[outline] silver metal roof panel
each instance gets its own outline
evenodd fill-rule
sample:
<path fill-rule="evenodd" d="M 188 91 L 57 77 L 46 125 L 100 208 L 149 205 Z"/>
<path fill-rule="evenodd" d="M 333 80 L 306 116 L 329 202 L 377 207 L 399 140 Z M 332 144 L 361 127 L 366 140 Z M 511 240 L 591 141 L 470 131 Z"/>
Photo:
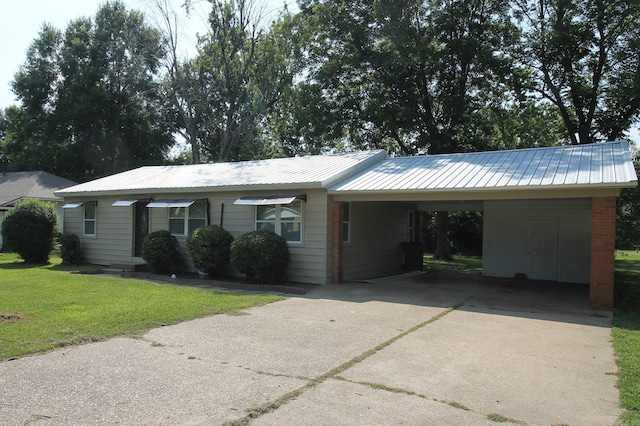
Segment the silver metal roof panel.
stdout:
<path fill-rule="evenodd" d="M 629 187 L 638 183 L 627 142 L 619 141 L 584 145 L 454 154 L 431 155 L 411 157 L 389 158 L 331 187 L 329 193 L 343 193 L 405 191 L 477 190 L 490 190 L 555 187 L 559 186 L 588 187 Z"/>

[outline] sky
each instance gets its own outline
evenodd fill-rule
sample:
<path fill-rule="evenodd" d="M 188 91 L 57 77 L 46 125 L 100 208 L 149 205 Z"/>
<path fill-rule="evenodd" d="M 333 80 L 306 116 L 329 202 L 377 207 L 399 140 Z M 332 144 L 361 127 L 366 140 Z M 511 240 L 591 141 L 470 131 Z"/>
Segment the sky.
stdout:
<path fill-rule="evenodd" d="M 88 17 L 94 17 L 100 5 L 104 4 L 107 0 L 18 0 L 16 1 L 3 1 L 0 8 L 0 110 L 16 103 L 15 96 L 11 90 L 10 84 L 19 68 L 25 62 L 27 51 L 31 43 L 38 35 L 43 23 L 48 23 L 61 30 L 65 29 L 70 21 L 83 16 Z M 204 0 L 192 0 L 195 10 L 190 18 L 184 18 L 182 31 L 183 39 L 186 43 L 190 42 L 195 46 L 195 34 L 203 31 L 206 27 L 206 9 L 208 2 Z M 152 0 L 122 0 L 128 9 L 135 9 L 147 14 L 153 13 Z M 277 12 L 286 2 L 291 10 L 295 10 L 295 0 L 263 0 L 265 12 Z M 185 0 L 168 0 L 178 11 Z"/>
<path fill-rule="evenodd" d="M 25 61 L 27 49 L 33 40 L 37 37 L 42 24 L 46 22 L 63 31 L 69 22 L 82 16 L 92 17 L 105 0 L 18 0 L 16 1 L 4 1 L 0 8 L 0 110 L 16 103 L 15 96 L 11 90 L 10 84 L 19 68 Z M 201 32 L 206 28 L 206 7 L 208 3 L 204 0 L 192 0 L 196 9 L 189 19 L 185 18 L 182 22 L 182 35 L 186 45 L 195 45 L 196 33 Z M 148 14 L 153 11 L 152 0 L 122 0 L 129 9 L 135 9 Z M 295 0 L 264 0 L 265 11 L 275 13 L 286 3 L 292 11 L 296 9 Z M 631 139 L 640 147 L 640 132 L 636 124 L 630 132 Z M 178 11 L 185 0 L 168 0 Z"/>

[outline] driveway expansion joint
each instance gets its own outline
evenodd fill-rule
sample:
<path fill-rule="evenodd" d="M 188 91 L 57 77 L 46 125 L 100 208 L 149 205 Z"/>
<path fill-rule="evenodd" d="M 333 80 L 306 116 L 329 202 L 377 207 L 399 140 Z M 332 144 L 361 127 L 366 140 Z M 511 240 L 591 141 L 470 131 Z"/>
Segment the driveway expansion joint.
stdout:
<path fill-rule="evenodd" d="M 308 390 L 317 386 L 323 383 L 329 379 L 336 378 L 343 372 L 356 365 L 399 340 L 416 331 L 426 326 L 435 322 L 464 305 L 472 297 L 470 297 L 446 309 L 434 316 L 379 344 L 373 348 L 366 351 L 346 362 L 323 374 L 311 379 L 303 379 L 308 381 L 306 384 L 292 391 L 281 396 L 273 401 L 269 401 L 254 408 L 248 409 L 248 413 L 245 417 L 224 423 L 224 425 L 233 426 L 248 425 L 252 420 L 261 416 L 275 411 L 284 405 L 297 398 Z"/>

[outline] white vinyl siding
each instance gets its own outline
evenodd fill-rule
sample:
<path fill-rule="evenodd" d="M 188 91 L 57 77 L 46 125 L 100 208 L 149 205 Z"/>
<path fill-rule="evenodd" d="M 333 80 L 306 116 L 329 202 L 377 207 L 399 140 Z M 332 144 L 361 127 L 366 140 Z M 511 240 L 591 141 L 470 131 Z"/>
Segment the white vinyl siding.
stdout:
<path fill-rule="evenodd" d="M 303 191 L 307 196 L 307 201 L 301 201 L 303 210 L 302 230 L 303 242 L 289 244 L 291 258 L 287 272 L 288 281 L 316 284 L 325 284 L 329 283 L 331 276 L 327 271 L 327 263 L 326 246 L 327 242 L 326 203 L 326 193 L 320 189 Z M 198 194 L 197 199 L 209 194 L 209 212 L 211 225 L 221 225 L 236 238 L 240 235 L 255 230 L 255 205 L 234 205 L 234 201 L 242 197 L 260 195 L 273 195 L 274 191 L 264 192 L 259 191 L 247 192 L 230 191 L 208 194 Z M 168 229 L 169 221 L 166 211 L 160 208 L 150 208 L 151 231 Z M 193 271 L 186 246 L 186 236 L 176 236 L 180 245 L 182 253 L 185 259 L 187 269 Z M 154 195 L 154 199 L 173 198 L 165 194 Z M 292 195 L 299 195 L 299 191 Z"/>
<path fill-rule="evenodd" d="M 591 199 L 559 199 L 557 200 L 532 200 L 488 201 L 484 203 L 483 250 L 483 274 L 488 276 L 513 277 L 517 274 L 523 274 L 532 279 L 549 279 L 564 282 L 588 283 L 590 278 L 591 232 Z M 543 236 L 552 243 L 549 249 L 555 251 L 555 256 L 548 256 L 546 271 L 536 271 L 531 260 L 535 253 L 531 246 L 541 235 L 536 236 L 536 232 L 555 233 Z"/>
<path fill-rule="evenodd" d="M 401 243 L 407 239 L 407 211 L 416 206 L 404 203 L 382 202 L 350 202 L 351 236 L 350 243 L 343 246 L 343 277 L 344 281 L 374 277 L 381 274 L 400 270 L 403 263 L 403 255 Z"/>
<path fill-rule="evenodd" d="M 84 236 L 84 207 L 64 209 L 64 229 L 65 233 L 75 234 L 79 236 L 83 253 L 88 262 L 98 265 L 109 265 L 113 263 L 128 263 L 133 262 L 132 254 L 133 234 L 133 214 L 131 208 L 115 207 L 111 204 L 120 198 L 114 197 L 98 197 L 96 208 L 95 236 Z M 92 200 L 97 199 L 93 196 Z"/>
<path fill-rule="evenodd" d="M 291 258 L 287 271 L 287 277 L 288 281 L 318 284 L 327 284 L 330 278 L 327 277 L 327 267 L 326 248 L 327 238 L 326 209 L 326 194 L 322 189 L 304 191 L 307 196 L 307 201 L 295 201 L 301 205 L 303 217 L 300 222 L 302 243 L 291 242 L 289 246 Z M 262 192 L 233 192 L 216 194 L 215 200 L 212 204 L 212 224 L 219 224 L 221 208 L 221 204 L 224 203 L 223 227 L 229 231 L 235 238 L 240 235 L 254 230 L 256 225 L 256 207 L 251 205 L 233 205 L 234 201 L 244 196 L 262 195 Z M 264 196 L 273 195 L 273 191 L 269 192 L 264 192 Z M 278 195 L 289 195 L 285 193 L 278 192 Z"/>

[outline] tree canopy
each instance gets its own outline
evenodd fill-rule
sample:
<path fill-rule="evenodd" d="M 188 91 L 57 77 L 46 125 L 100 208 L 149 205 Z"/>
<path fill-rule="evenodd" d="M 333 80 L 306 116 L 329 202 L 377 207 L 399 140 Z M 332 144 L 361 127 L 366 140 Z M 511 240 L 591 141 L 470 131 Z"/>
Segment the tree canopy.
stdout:
<path fill-rule="evenodd" d="M 8 130 L 3 150 L 15 169 L 40 169 L 81 181 L 141 165 L 161 162 L 173 143 L 171 134 L 161 118 L 157 93 L 157 73 L 164 51 L 157 31 L 145 24 L 141 13 L 126 10 L 121 2 L 108 2 L 99 9 L 94 19 L 80 18 L 71 22 L 63 32 L 45 24 L 29 49 L 26 61 L 14 77 L 13 88 L 21 105 L 7 109 Z"/>
<path fill-rule="evenodd" d="M 94 17 L 74 19 L 63 31 L 43 24 L 12 84 L 20 104 L 6 109 L 0 117 L 2 153 L 12 169 L 38 168 L 81 181 L 143 164 L 165 163 L 177 138 L 190 146 L 187 162 L 224 161 L 358 149 L 385 148 L 394 156 L 544 146 L 562 143 L 587 143 L 624 137 L 640 116 L 640 30 L 636 24 L 640 11 L 636 0 L 590 1 L 564 0 L 299 0 L 296 14 L 285 9 L 268 23 L 258 0 L 209 0 L 208 30 L 200 34 L 191 56 L 179 56 L 177 40 L 181 30 L 167 0 L 152 0 L 161 14 L 160 24 L 152 27 L 140 12 L 128 10 L 118 1 L 104 3 Z"/>

